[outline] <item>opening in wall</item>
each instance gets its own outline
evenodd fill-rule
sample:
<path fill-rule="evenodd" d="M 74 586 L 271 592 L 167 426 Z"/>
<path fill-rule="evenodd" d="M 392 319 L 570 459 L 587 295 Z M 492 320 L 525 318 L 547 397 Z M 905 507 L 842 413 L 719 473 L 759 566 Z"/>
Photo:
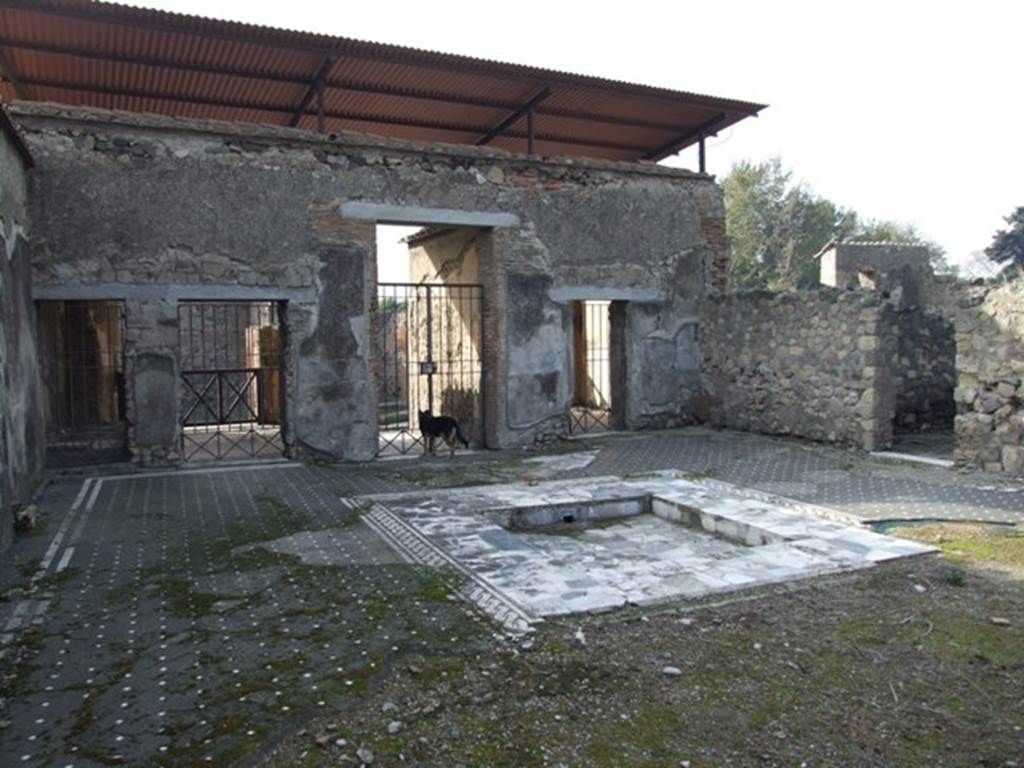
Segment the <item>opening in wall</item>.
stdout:
<path fill-rule="evenodd" d="M 621 409 L 624 363 L 624 354 L 621 330 L 624 302 L 577 300 L 570 303 L 572 323 L 572 369 L 573 392 L 569 415 L 569 430 L 571 434 L 593 433 L 622 428 Z"/>
<path fill-rule="evenodd" d="M 124 304 L 119 301 L 72 301 L 52 300 L 37 303 L 41 366 L 46 389 L 47 465 L 54 467 L 122 461 L 128 459 L 125 409 L 124 346 Z"/>
<path fill-rule="evenodd" d="M 280 319 L 281 307 L 279 302 L 209 301 L 182 301 L 178 305 L 182 448 L 183 459 L 191 461 L 279 457 L 283 455 L 284 386 L 282 366 L 283 337 Z"/>
<path fill-rule="evenodd" d="M 892 452 L 949 463 L 954 460 L 956 403 L 954 395 L 956 382 L 956 351 L 955 330 L 952 322 L 935 313 L 911 305 L 896 312 L 897 342 L 894 377 L 895 401 Z"/>
<path fill-rule="evenodd" d="M 448 226 L 402 227 L 380 225 L 377 232 L 378 260 L 377 302 L 374 317 L 375 356 L 374 363 L 378 402 L 378 456 L 397 455 L 427 448 L 420 430 L 420 412 L 454 418 L 470 446 L 483 446 L 483 354 L 482 350 L 483 288 L 479 281 L 479 248 L 486 229 Z"/>

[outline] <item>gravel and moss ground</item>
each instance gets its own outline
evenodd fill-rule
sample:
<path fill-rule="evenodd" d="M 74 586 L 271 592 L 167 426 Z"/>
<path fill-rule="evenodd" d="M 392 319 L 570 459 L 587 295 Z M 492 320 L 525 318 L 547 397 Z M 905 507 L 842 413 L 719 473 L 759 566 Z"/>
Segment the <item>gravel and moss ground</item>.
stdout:
<path fill-rule="evenodd" d="M 409 654 L 396 662 L 392 675 L 346 709 L 313 719 L 264 753 L 261 765 L 333 766 L 358 764 L 357 749 L 379 766 L 1024 766 L 1024 560 L 1019 529 L 1005 526 L 933 525 L 892 531 L 941 545 L 942 555 L 879 568 L 873 572 L 742 595 L 718 603 L 682 604 L 550 622 L 524 643 L 428 655 Z"/>

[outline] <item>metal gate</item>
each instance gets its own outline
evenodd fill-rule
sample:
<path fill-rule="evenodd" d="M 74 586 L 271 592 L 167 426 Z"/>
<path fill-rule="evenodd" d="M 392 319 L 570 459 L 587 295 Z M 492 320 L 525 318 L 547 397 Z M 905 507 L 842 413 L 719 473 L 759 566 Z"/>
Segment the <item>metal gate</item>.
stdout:
<path fill-rule="evenodd" d="M 51 467 L 127 460 L 123 353 L 124 341 L 124 304 L 119 301 L 38 301 L 38 312 L 41 368 L 46 388 L 47 439 L 47 462 Z"/>
<path fill-rule="evenodd" d="M 190 301 L 179 303 L 178 311 L 181 370 L 181 397 L 182 455 L 185 460 L 208 460 L 283 456 L 284 450 L 281 426 L 283 413 L 282 342 L 278 304 L 273 302 L 228 302 Z"/>
<path fill-rule="evenodd" d="M 572 307 L 574 350 L 574 395 L 569 414 L 569 431 L 573 434 L 609 431 L 611 420 L 610 318 L 611 304 L 607 301 L 575 301 Z"/>
<path fill-rule="evenodd" d="M 404 454 L 424 445 L 418 426 L 418 415 L 421 410 L 456 418 L 471 445 L 482 445 L 483 406 L 482 389 L 482 335 L 483 289 L 479 284 L 434 284 L 379 283 L 374 336 L 376 344 L 375 363 L 378 392 L 379 456 Z"/>

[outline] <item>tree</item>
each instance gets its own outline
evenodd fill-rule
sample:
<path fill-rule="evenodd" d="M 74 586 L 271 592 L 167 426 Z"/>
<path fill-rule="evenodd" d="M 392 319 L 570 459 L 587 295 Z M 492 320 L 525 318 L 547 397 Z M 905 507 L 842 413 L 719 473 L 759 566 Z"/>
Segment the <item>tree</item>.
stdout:
<path fill-rule="evenodd" d="M 723 181 L 726 209 L 726 224 L 731 243 L 733 284 L 739 288 L 766 288 L 776 290 L 818 285 L 819 266 L 815 256 L 829 241 L 850 239 L 892 242 L 922 241 L 913 226 L 889 221 L 861 220 L 855 211 L 843 208 L 818 195 L 801 183 L 792 184 L 792 175 L 777 157 L 766 162 L 758 163 L 743 161 L 736 163 Z M 923 242 L 929 249 L 936 271 L 951 271 L 940 247 L 933 243 Z"/>
<path fill-rule="evenodd" d="M 791 173 L 783 168 L 779 157 L 763 163 L 744 161 L 735 164 L 723 183 L 726 203 L 726 225 L 732 245 L 732 267 L 734 284 L 742 288 L 769 288 L 778 289 L 809 284 L 815 282 L 817 269 L 813 256 L 833 236 L 846 214 L 829 201 L 816 196 L 801 184 L 791 185 Z"/>
<path fill-rule="evenodd" d="M 1024 206 L 1018 208 L 1003 220 L 1010 226 L 1006 229 L 998 231 L 994 237 L 991 245 L 985 249 L 985 254 L 993 261 L 1005 266 L 1013 266 L 1019 269 L 1024 267 Z"/>

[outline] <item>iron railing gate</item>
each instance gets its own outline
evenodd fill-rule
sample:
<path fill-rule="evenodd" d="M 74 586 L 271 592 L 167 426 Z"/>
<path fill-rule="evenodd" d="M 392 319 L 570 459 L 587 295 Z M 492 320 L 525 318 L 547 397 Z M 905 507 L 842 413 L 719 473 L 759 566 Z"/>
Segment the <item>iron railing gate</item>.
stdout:
<path fill-rule="evenodd" d="M 126 460 L 128 458 L 124 366 L 124 332 L 125 318 L 123 302 L 103 300 L 51 300 L 38 302 L 39 353 L 46 390 L 47 438 L 46 461 L 52 467 Z"/>
<path fill-rule="evenodd" d="M 611 304 L 607 301 L 579 301 L 574 303 L 573 313 L 575 382 L 573 402 L 569 412 L 569 431 L 573 434 L 601 432 L 608 431 L 611 423 L 610 342 L 611 327 L 610 318 Z"/>
<path fill-rule="evenodd" d="M 282 435 L 283 385 L 281 366 L 282 342 L 278 306 L 275 302 L 232 302 L 188 301 L 179 303 L 179 341 L 181 365 L 181 420 L 182 452 L 184 460 L 205 460 L 282 456 L 284 451 Z"/>
<path fill-rule="evenodd" d="M 482 389 L 482 345 L 483 289 L 479 284 L 431 284 L 379 283 L 378 288 L 374 335 L 376 348 L 375 369 L 378 393 L 379 455 L 405 454 L 424 445 L 418 426 L 418 411 L 429 410 L 434 414 L 455 417 L 471 445 L 482 445 L 483 406 Z"/>

